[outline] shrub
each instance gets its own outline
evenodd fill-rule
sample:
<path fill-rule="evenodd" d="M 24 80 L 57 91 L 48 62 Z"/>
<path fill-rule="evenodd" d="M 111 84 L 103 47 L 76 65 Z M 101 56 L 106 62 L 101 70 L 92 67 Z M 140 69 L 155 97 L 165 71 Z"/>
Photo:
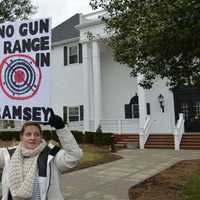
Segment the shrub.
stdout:
<path fill-rule="evenodd" d="M 18 140 L 19 140 L 19 132 L 17 131 L 9 131 L 8 130 L 0 132 L 0 139 L 5 141 Z"/>
<path fill-rule="evenodd" d="M 77 143 L 81 144 L 84 143 L 84 137 L 83 132 L 75 130 L 73 130 L 71 131 L 77 142 Z"/>
<path fill-rule="evenodd" d="M 93 135 L 93 144 L 98 145 L 102 145 L 103 141 L 102 142 L 102 137 L 103 133 L 101 132 L 94 132 Z"/>
<path fill-rule="evenodd" d="M 111 145 L 112 141 L 112 139 L 113 133 L 109 133 L 95 132 L 85 132 L 84 139 L 85 143 L 89 144 L 102 145 Z"/>
<path fill-rule="evenodd" d="M 103 144 L 101 145 L 111 145 L 112 143 L 113 138 L 111 137 L 115 134 L 111 133 L 103 133 L 102 136 L 102 140 Z"/>
<path fill-rule="evenodd" d="M 84 137 L 84 143 L 89 144 L 93 144 L 93 136 L 94 132 L 90 132 L 86 131 Z"/>

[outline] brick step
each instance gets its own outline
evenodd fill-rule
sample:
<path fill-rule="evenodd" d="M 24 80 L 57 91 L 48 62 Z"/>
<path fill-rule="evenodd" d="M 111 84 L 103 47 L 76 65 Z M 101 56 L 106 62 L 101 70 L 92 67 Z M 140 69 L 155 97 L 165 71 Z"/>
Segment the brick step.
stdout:
<path fill-rule="evenodd" d="M 200 143 L 200 141 L 194 141 L 196 140 L 192 141 L 182 141 L 181 144 L 195 144 Z"/>
<path fill-rule="evenodd" d="M 174 145 L 145 145 L 145 148 L 152 149 L 174 149 Z"/>
<path fill-rule="evenodd" d="M 198 136 L 182 136 L 183 139 L 195 139 L 200 140 L 200 137 Z"/>
<path fill-rule="evenodd" d="M 171 134 L 164 134 L 160 135 L 156 134 L 151 134 L 148 139 L 145 145 L 145 148 L 151 149 L 149 148 L 156 149 L 174 149 L 174 136 Z"/>
<path fill-rule="evenodd" d="M 116 139 L 113 141 L 118 142 L 139 142 L 139 139 L 130 139 L 116 140 Z"/>
<path fill-rule="evenodd" d="M 199 140 L 200 142 L 200 137 L 182 137 L 182 140 Z"/>
<path fill-rule="evenodd" d="M 157 137 L 161 137 L 170 136 L 170 137 L 174 135 L 172 134 L 151 134 L 148 136 L 152 137 L 156 136 Z"/>
<path fill-rule="evenodd" d="M 137 135 L 131 135 L 133 136 L 129 135 L 122 135 L 124 136 L 120 135 L 115 135 L 115 138 L 120 139 L 128 138 L 129 139 L 133 139 L 131 138 L 135 139 L 139 139 L 139 136 Z"/>
<path fill-rule="evenodd" d="M 199 134 L 195 133 L 197 134 L 187 134 L 183 135 L 180 146 L 181 149 L 200 149 L 200 134 L 198 133 Z"/>
<path fill-rule="evenodd" d="M 151 138 L 146 141 L 150 143 L 155 141 L 158 142 L 166 141 L 166 142 L 170 141 L 170 142 L 174 141 L 174 137 L 173 139 L 153 139 Z"/>
<path fill-rule="evenodd" d="M 181 146 L 192 146 L 190 145 L 200 146 L 200 143 L 182 143 Z"/>
<path fill-rule="evenodd" d="M 139 138 L 116 138 L 115 136 L 115 140 L 139 140 Z"/>
<path fill-rule="evenodd" d="M 148 140 L 149 139 L 173 139 L 175 137 L 173 136 L 149 136 Z"/>
<path fill-rule="evenodd" d="M 121 142 L 114 143 L 117 144 L 126 144 L 130 142 L 128 142 L 121 141 Z M 131 142 L 136 143 L 140 144 L 139 143 L 138 141 L 137 141 L 131 141 Z"/>
<path fill-rule="evenodd" d="M 181 145 L 180 148 L 183 149 L 187 148 L 196 147 L 200 148 L 200 145 Z"/>
<path fill-rule="evenodd" d="M 127 144 L 132 142 L 134 143 L 138 143 L 139 145 L 139 135 L 137 134 L 131 134 L 133 135 L 127 134 L 123 134 L 119 135 L 115 135 L 115 136 L 114 140 L 116 145 L 125 145 L 123 146 L 127 147 Z"/>
<path fill-rule="evenodd" d="M 156 145 L 174 145 L 174 142 L 167 142 L 161 141 L 163 142 L 156 142 L 146 143 L 146 145 L 153 145 L 151 146 Z"/>
<path fill-rule="evenodd" d="M 194 146 L 182 146 L 179 148 L 184 149 L 192 149 L 190 150 L 195 149 L 200 149 L 200 146 L 196 146 L 192 145 Z"/>

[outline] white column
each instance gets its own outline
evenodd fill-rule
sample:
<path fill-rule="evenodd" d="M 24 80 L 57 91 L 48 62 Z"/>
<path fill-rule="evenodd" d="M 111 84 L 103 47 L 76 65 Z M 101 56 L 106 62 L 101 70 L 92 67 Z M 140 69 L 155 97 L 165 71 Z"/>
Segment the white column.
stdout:
<path fill-rule="evenodd" d="M 138 85 L 138 90 L 139 106 L 139 124 L 140 129 L 143 128 L 145 123 L 147 114 L 146 105 L 145 91 L 142 87 Z M 143 77 L 141 76 L 143 75 L 138 75 L 137 81 L 139 84 L 140 79 L 141 81 Z"/>
<path fill-rule="evenodd" d="M 97 41 L 93 41 L 92 46 L 93 60 L 92 58 L 93 74 L 93 83 L 94 107 L 94 114 L 95 126 L 95 130 L 98 128 L 100 121 L 102 118 L 102 102 L 101 85 L 101 68 L 100 55 L 100 51 L 99 44 Z"/>
<path fill-rule="evenodd" d="M 91 60 L 90 56 L 89 45 L 88 43 L 83 43 L 83 66 L 84 84 L 84 131 L 89 131 L 90 129 L 90 120 L 91 118 L 90 113 L 91 111 L 90 107 L 91 103 L 90 98 L 90 86 L 91 82 L 90 69 L 90 62 L 91 64 L 90 58 Z"/>

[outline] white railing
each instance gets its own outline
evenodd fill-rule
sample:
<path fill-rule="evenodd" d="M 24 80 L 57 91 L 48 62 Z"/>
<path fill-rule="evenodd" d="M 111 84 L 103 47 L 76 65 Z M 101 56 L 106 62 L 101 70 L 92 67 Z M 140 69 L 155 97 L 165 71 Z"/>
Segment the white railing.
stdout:
<path fill-rule="evenodd" d="M 148 138 L 150 133 L 151 121 L 150 116 L 147 116 L 144 126 L 140 131 L 139 136 L 140 149 L 144 149 L 145 144 Z"/>
<path fill-rule="evenodd" d="M 174 129 L 174 136 L 175 150 L 180 150 L 180 145 L 183 134 L 185 132 L 184 127 L 184 120 L 185 122 L 184 118 L 183 113 L 179 113 L 179 118 L 177 122 L 176 127 Z"/>
<path fill-rule="evenodd" d="M 111 132 L 119 134 L 126 133 L 138 133 L 139 131 L 139 125 L 138 127 L 139 122 L 138 119 L 124 119 L 118 120 L 113 119 L 111 120 L 100 120 L 101 127 L 103 132 Z"/>
<path fill-rule="evenodd" d="M 139 120 L 137 119 L 119 119 L 121 120 L 115 119 L 106 119 L 104 120 L 100 120 L 99 123 L 100 127 L 101 125 L 101 130 L 104 132 L 111 132 L 116 134 L 129 133 L 139 133 Z M 90 120 L 89 123 L 89 131 L 96 131 L 96 130 L 98 127 L 95 128 L 95 124 L 96 124 L 94 120 Z"/>

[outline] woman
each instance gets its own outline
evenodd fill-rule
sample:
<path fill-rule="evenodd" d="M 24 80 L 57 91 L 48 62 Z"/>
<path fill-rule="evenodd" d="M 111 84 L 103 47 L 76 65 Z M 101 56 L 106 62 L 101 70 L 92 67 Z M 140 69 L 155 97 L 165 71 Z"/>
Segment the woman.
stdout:
<path fill-rule="evenodd" d="M 63 148 L 61 149 L 51 144 L 47 145 L 43 139 L 40 125 L 36 122 L 27 122 L 24 124 L 20 133 L 20 144 L 15 148 L 10 149 L 2 148 L 0 150 L 0 166 L 4 168 L 2 176 L 2 200 L 64 200 L 63 196 L 62 196 L 59 184 L 59 176 L 71 168 L 75 166 L 82 156 L 82 151 L 79 147 L 69 129 L 64 124 L 62 118 L 56 115 L 52 114 L 50 118 L 49 123 L 52 127 L 56 128 L 56 132 Z"/>

